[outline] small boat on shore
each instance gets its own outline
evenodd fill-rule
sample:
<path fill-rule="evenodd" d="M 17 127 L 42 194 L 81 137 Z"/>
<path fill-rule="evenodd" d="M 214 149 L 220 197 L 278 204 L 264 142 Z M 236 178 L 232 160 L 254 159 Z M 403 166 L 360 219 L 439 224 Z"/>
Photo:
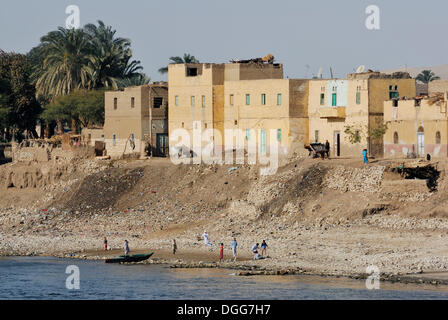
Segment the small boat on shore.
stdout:
<path fill-rule="evenodd" d="M 150 254 L 145 254 L 129 255 L 127 256 L 123 255 L 117 258 L 105 259 L 105 263 L 120 263 L 139 262 L 144 261 L 150 258 L 154 253 L 148 253 Z"/>

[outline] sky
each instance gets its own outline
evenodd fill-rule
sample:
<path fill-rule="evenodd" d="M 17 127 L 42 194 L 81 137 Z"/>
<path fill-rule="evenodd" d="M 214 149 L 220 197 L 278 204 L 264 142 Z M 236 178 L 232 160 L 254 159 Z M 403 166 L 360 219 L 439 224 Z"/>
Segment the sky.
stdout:
<path fill-rule="evenodd" d="M 262 0 L 95 0 L 16 0 L 12 1 L 0 0 L 0 50 L 26 53 L 39 43 L 40 37 L 60 26 L 64 26 L 67 18 L 66 6 L 77 5 L 80 10 L 81 26 L 101 20 L 117 30 L 117 35 L 131 39 L 134 59 L 140 60 L 145 72 L 154 81 L 167 79 L 156 70 L 167 65 L 169 57 L 190 53 L 202 62 L 225 63 L 233 59 L 246 59 L 273 54 L 278 62 L 284 64 L 285 77 L 294 78 L 312 77 L 322 68 L 324 77 L 329 77 L 330 66 L 336 77 L 344 77 L 361 65 L 374 70 L 401 68 L 405 66 L 434 66 L 448 63 L 448 40 L 446 35 L 448 30 L 448 0 L 415 1 L 411 0 L 283 0 L 270 1 Z M 370 15 L 365 13 L 368 5 L 376 5 L 379 10 L 379 30 L 369 30 L 366 26 L 366 21 Z"/>

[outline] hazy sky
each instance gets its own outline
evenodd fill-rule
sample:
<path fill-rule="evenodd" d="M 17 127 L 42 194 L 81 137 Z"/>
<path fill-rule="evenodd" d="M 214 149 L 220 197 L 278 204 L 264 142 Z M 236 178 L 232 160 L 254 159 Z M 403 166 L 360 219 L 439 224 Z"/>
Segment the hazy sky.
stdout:
<path fill-rule="evenodd" d="M 0 48 L 5 51 L 27 52 L 38 43 L 41 36 L 65 24 L 67 16 L 65 10 L 68 5 L 79 5 L 82 25 L 100 20 L 116 29 L 118 35 L 131 39 L 135 59 L 141 60 L 145 72 L 154 80 L 166 79 L 156 71 L 167 63 L 170 56 L 181 55 L 185 52 L 193 54 L 202 62 L 222 63 L 234 59 L 245 59 L 273 53 L 277 61 L 285 65 L 285 76 L 298 78 L 317 74 L 319 67 L 323 67 L 325 76 L 329 75 L 329 66 L 333 67 L 336 76 L 343 77 L 361 64 L 372 69 L 388 69 L 405 66 L 430 66 L 448 63 L 448 18 L 448 0 L 415 1 L 411 0 L 270 0 L 162 0 L 44 0 L 36 1 L 26 0 L 0 1 Z M 380 30 L 368 30 L 365 25 L 366 7 L 373 4 L 380 8 Z"/>

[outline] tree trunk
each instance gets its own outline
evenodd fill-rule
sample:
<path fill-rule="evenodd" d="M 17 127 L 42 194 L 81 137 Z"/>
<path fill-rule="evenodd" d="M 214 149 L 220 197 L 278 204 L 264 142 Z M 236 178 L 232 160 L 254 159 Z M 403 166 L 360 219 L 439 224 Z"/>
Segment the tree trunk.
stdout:
<path fill-rule="evenodd" d="M 58 133 L 60 135 L 64 134 L 63 133 L 63 131 L 62 120 L 57 120 L 56 123 L 57 121 Z"/>

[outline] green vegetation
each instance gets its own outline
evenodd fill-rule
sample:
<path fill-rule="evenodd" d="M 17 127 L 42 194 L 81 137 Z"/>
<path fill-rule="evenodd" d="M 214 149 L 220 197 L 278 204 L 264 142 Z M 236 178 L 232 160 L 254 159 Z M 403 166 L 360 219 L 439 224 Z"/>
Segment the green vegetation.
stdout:
<path fill-rule="evenodd" d="M 195 57 L 189 54 L 185 53 L 183 57 L 183 58 L 178 56 L 172 57 L 171 56 L 169 64 L 174 64 L 193 63 L 191 64 L 201 63 Z M 160 68 L 159 71 L 160 73 L 165 74 L 168 72 L 168 67 L 162 67 L 164 68 Z"/>
<path fill-rule="evenodd" d="M 31 80 L 31 66 L 30 62 L 25 55 L 12 53 L 6 53 L 0 50 L 0 131 L 2 140 L 10 140 L 13 136 L 17 136 L 25 131 L 32 136 L 37 136 L 35 129 L 35 125 L 41 110 L 41 108 L 35 97 L 35 90 Z"/>
<path fill-rule="evenodd" d="M 106 26 L 102 21 L 98 21 L 98 25 L 88 24 L 81 29 L 71 29 L 59 28 L 43 36 L 38 46 L 34 48 L 26 55 L 4 52 L 0 50 L 0 136 L 2 140 L 10 140 L 14 134 L 19 140 L 24 134 L 36 138 L 35 127 L 39 118 L 52 128 L 58 122 L 60 129 L 63 121 L 72 122 L 72 128 L 86 127 L 92 124 L 102 124 L 104 120 L 104 89 L 115 90 L 130 86 L 147 84 L 150 80 L 142 71 L 140 61 L 132 60 L 131 40 L 117 36 L 111 26 Z"/>
<path fill-rule="evenodd" d="M 51 103 L 47 105 L 41 116 L 46 122 L 59 121 L 57 120 L 71 122 L 76 126 L 73 129 L 81 127 L 87 127 L 91 125 L 103 125 L 104 119 L 104 90 L 76 90 L 69 94 L 70 95 L 56 97 Z"/>
<path fill-rule="evenodd" d="M 440 80 L 440 77 L 436 76 L 435 73 L 430 70 L 423 70 L 418 76 L 417 74 L 416 80 L 426 84 L 435 80 Z"/>

